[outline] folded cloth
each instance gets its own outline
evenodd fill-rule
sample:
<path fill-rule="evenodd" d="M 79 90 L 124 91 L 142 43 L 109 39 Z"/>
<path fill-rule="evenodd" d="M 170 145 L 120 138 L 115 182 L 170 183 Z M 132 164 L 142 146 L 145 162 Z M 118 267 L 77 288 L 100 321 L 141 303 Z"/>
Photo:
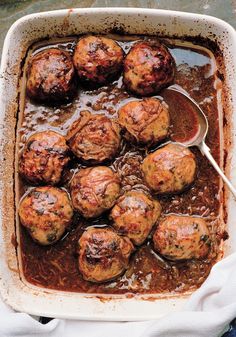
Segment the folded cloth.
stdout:
<path fill-rule="evenodd" d="M 190 298 L 182 312 L 173 313 L 155 321 L 135 322 L 101 322 L 83 321 L 61 320 L 55 319 L 44 325 L 38 322 L 33 318 L 27 314 L 14 312 L 2 302 L 0 304 L 0 337 L 13 337 L 17 336 L 26 337 L 111 337 L 133 336 L 138 337 L 219 337 L 228 329 L 229 323 L 236 317 L 236 253 L 229 256 L 216 264 L 213 268 L 208 278 L 201 287 Z"/>

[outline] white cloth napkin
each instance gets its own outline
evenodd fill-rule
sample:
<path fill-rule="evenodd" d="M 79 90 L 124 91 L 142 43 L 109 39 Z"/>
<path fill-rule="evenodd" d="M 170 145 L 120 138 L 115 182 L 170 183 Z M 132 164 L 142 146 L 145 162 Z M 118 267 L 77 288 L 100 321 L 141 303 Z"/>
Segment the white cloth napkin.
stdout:
<path fill-rule="evenodd" d="M 134 322 L 101 322 L 81 321 L 61 320 L 55 319 L 44 325 L 38 322 L 27 314 L 14 312 L 2 302 L 0 302 L 0 337 L 14 337 L 16 336 L 27 337 L 122 337 L 126 336 L 139 337 L 220 337 L 228 327 L 228 323 L 236 317 L 236 253 L 215 264 L 208 278 L 199 290 L 192 295 L 183 311 L 168 315 L 156 321 Z"/>

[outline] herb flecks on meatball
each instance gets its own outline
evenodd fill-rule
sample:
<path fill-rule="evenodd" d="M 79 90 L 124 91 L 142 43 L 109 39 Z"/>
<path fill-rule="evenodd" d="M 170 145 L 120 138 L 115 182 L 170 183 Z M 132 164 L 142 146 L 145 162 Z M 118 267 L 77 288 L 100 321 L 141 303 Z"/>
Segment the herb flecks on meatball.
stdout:
<path fill-rule="evenodd" d="M 78 262 L 79 269 L 84 279 L 93 282 L 103 282 L 111 280 L 118 277 L 128 268 L 129 258 L 134 249 L 134 248 L 131 242 L 128 238 L 120 236 L 111 229 L 107 228 L 90 228 L 84 232 L 79 240 L 79 247 L 78 251 L 79 255 Z"/>
<path fill-rule="evenodd" d="M 94 163 L 101 163 L 114 157 L 118 150 L 120 145 L 120 129 L 118 123 L 102 114 L 98 115 L 96 114 L 92 114 L 88 111 L 82 111 L 79 119 L 73 123 L 67 135 L 67 140 L 70 147 L 73 153 L 80 159 Z"/>
<path fill-rule="evenodd" d="M 19 162 L 19 172 L 25 179 L 31 183 L 36 184 L 47 184 L 54 185 L 60 182 L 63 171 L 65 167 L 69 161 L 69 147 L 67 146 L 65 138 L 61 135 L 53 131 L 43 131 L 34 134 L 30 136 L 23 149 Z"/>
<path fill-rule="evenodd" d="M 68 52 L 54 48 L 49 48 L 34 55 L 30 58 L 27 73 L 27 80 L 26 89 L 28 96 L 36 100 L 50 102 L 66 101 L 71 98 L 74 93 L 75 86 L 74 83 L 74 78 L 75 72 L 72 58 Z"/>
<path fill-rule="evenodd" d="M 167 105 L 163 102 L 158 99 L 154 98 L 147 98 L 142 100 L 130 101 L 120 108 L 118 113 L 119 119 L 119 123 L 124 131 L 125 131 L 124 135 L 126 139 L 135 142 L 150 145 L 157 143 L 167 137 L 170 124 L 170 119 Z"/>
<path fill-rule="evenodd" d="M 157 40 L 150 40 L 146 41 L 141 41 L 134 44 L 124 60 L 124 83 L 127 89 L 139 96 L 147 96 L 156 94 L 163 88 L 169 85 L 173 82 L 176 67 L 174 59 L 166 47 Z"/>
<path fill-rule="evenodd" d="M 117 174 L 113 172 L 110 168 L 103 166 L 97 166 L 99 167 L 94 167 L 83 169 L 76 173 L 73 178 L 70 186 L 72 201 L 74 208 L 80 212 L 85 218 L 92 218 L 97 217 L 107 210 L 111 208 L 115 203 L 120 193 L 120 182 Z"/>
<path fill-rule="evenodd" d="M 196 162 L 194 154 L 187 148 L 179 144 L 175 143 L 171 143 L 160 148 L 154 152 L 148 155 L 144 160 L 142 164 L 142 169 L 146 183 L 155 193 L 160 194 L 164 194 L 179 193 L 189 187 L 193 182 L 195 178 L 196 174 Z"/>
<path fill-rule="evenodd" d="M 159 224 L 154 234 L 153 238 L 154 246 L 155 250 L 165 257 L 171 260 L 203 259 L 208 255 L 211 245 L 211 241 L 209 233 L 206 222 L 203 218 L 188 216 L 183 216 L 171 215 L 165 217 Z"/>
<path fill-rule="evenodd" d="M 145 194 L 144 192 L 138 191 L 133 190 L 126 193 L 119 198 L 116 204 L 113 208 L 110 215 L 111 219 L 114 221 L 113 226 L 120 234 L 129 237 L 133 243 L 137 245 L 141 245 L 145 241 L 151 230 L 153 226 L 159 218 L 161 211 L 161 207 L 158 201 L 153 199 Z"/>
<path fill-rule="evenodd" d="M 67 191 L 55 187 L 46 186 L 42 187 L 33 188 L 26 196 L 24 196 L 19 205 L 19 215 L 21 224 L 26 227 L 33 240 L 42 245 L 49 245 L 54 243 L 60 239 L 64 233 L 66 229 L 72 222 L 73 212 L 72 206 Z"/>
<path fill-rule="evenodd" d="M 77 44 L 74 52 L 73 61 L 78 73 L 79 77 L 84 81 L 92 82 L 96 84 L 103 84 L 116 76 L 121 70 L 123 62 L 124 53 L 122 49 L 118 44 L 118 43 L 111 39 L 99 36 L 85 36 L 80 39 Z"/>

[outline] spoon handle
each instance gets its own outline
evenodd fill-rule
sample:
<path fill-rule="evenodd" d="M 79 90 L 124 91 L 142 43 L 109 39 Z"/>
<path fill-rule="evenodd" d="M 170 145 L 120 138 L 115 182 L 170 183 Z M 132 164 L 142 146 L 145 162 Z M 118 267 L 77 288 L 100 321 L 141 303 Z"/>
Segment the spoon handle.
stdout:
<path fill-rule="evenodd" d="M 209 147 L 208 147 L 204 141 L 202 141 L 198 146 L 200 150 L 208 159 L 211 163 L 212 165 L 221 177 L 228 187 L 232 193 L 235 199 L 236 199 L 236 190 L 235 188 L 229 180 L 225 175 L 215 160 L 211 154 Z"/>

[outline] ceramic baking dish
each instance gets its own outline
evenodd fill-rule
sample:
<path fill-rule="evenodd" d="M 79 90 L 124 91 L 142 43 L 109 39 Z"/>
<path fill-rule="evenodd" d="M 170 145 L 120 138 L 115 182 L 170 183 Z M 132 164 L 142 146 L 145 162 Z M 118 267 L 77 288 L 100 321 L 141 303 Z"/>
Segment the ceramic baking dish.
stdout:
<path fill-rule="evenodd" d="M 127 34 L 142 34 L 181 38 L 185 36 L 198 39 L 207 38 L 218 45 L 224 61 L 219 67 L 224 75 L 224 83 L 222 95 L 223 107 L 220 111 L 221 143 L 221 160 L 227 173 L 236 186 L 236 151 L 232 152 L 234 135 L 231 131 L 235 129 L 236 121 L 236 34 L 233 28 L 225 22 L 212 17 L 194 14 L 161 10 L 122 8 L 95 8 L 91 9 L 78 9 L 62 10 L 29 15 L 22 18 L 13 24 L 6 37 L 2 57 L 0 84 L 0 201 L 0 290 L 4 301 L 16 310 L 32 314 L 73 319 L 116 320 L 136 320 L 155 319 L 170 312 L 180 310 L 187 300 L 187 296 L 152 296 L 135 296 L 131 298 L 119 295 L 100 298 L 96 295 L 92 295 L 58 291 L 45 289 L 31 285 L 24 280 L 19 269 L 17 241 L 17 231 L 15 217 L 14 168 L 16 126 L 18 115 L 19 80 L 21 75 L 21 66 L 28 48 L 33 42 L 50 37 L 73 35 L 90 32 L 105 33 L 117 31 Z M 224 247 L 224 254 L 228 255 L 236 250 L 236 228 L 235 223 L 236 209 L 232 198 L 227 199 L 227 195 L 222 188 L 221 198 L 222 204 L 221 211 L 226 221 L 226 212 L 228 213 L 227 226 L 230 237 Z"/>

